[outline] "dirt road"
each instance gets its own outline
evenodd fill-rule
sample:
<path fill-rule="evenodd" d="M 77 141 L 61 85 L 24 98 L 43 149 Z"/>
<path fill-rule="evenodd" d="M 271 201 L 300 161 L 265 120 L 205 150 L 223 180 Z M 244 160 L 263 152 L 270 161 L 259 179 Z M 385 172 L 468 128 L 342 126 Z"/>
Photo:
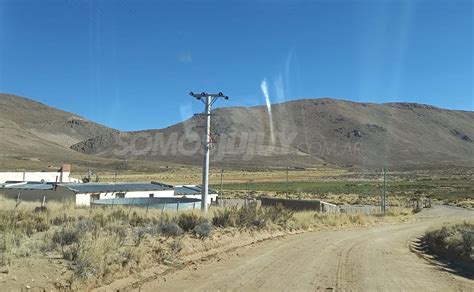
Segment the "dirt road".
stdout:
<path fill-rule="evenodd" d="M 281 239 L 269 241 L 235 251 L 233 255 L 224 255 L 201 266 L 196 270 L 190 267 L 159 279 L 141 285 L 141 291 L 169 291 L 198 290 L 202 291 L 229 290 L 252 291 L 258 290 L 287 291 L 331 290 L 344 291 L 474 291 L 474 281 L 459 277 L 441 270 L 413 254 L 408 247 L 410 240 L 419 235 L 434 224 L 461 219 L 473 218 L 474 211 L 439 206 L 418 214 L 416 222 L 405 224 L 345 231 L 321 231 L 289 236 Z"/>

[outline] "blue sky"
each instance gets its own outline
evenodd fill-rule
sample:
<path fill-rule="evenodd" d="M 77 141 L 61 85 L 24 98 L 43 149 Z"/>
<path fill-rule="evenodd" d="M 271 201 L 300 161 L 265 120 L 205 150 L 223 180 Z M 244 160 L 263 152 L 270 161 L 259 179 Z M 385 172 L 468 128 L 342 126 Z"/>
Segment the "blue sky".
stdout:
<path fill-rule="evenodd" d="M 133 130 L 165 127 L 180 121 L 202 110 L 202 105 L 187 95 L 189 91 L 224 91 L 232 100 L 219 102 L 217 106 L 247 106 L 265 104 L 260 84 L 266 79 L 272 103 L 302 98 L 329 97 L 368 102 L 411 101 L 455 109 L 474 110 L 473 1 L 469 0 L 320 0 L 243 0 L 239 1 L 119 0 L 0 0 L 0 91 L 25 96 L 122 130 Z"/>

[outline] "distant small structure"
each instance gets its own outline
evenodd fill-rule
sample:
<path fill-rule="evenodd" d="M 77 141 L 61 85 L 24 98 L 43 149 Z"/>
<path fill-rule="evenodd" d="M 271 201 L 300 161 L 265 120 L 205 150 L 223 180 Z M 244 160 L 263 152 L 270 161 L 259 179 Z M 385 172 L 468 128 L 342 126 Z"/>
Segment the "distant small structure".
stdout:
<path fill-rule="evenodd" d="M 419 196 L 417 197 L 415 196 L 411 198 L 406 202 L 406 207 L 408 208 L 412 208 L 414 212 L 419 212 L 424 208 L 431 208 L 432 206 L 432 197 L 430 196 L 423 197 Z"/>
<path fill-rule="evenodd" d="M 340 211 L 338 206 L 330 203 L 319 200 L 300 200 L 277 198 L 265 197 L 261 197 L 261 206 L 272 206 L 281 205 L 289 209 L 299 211 L 310 210 L 327 213 L 339 213 Z"/>
<path fill-rule="evenodd" d="M 252 206 L 261 207 L 261 201 L 253 198 L 254 199 L 249 199 L 243 198 L 245 199 L 239 198 L 223 198 L 219 197 L 215 203 L 216 206 L 223 207 L 231 207 L 238 206 L 242 207 L 247 206 Z"/>
<path fill-rule="evenodd" d="M 202 187 L 199 185 L 178 185 L 174 186 L 176 196 L 183 196 L 187 198 L 192 198 L 201 200 L 202 198 Z M 208 206 L 216 202 L 217 200 L 218 193 L 217 191 L 212 189 L 208 189 L 208 191 L 207 202 Z"/>
<path fill-rule="evenodd" d="M 71 164 L 63 164 L 61 168 L 57 171 L 49 172 L 44 171 L 36 172 L 29 172 L 25 171 L 21 172 L 0 172 L 0 183 L 4 183 L 11 182 L 9 183 L 20 182 L 26 182 L 49 183 L 78 183 L 83 182 L 79 179 L 70 177 L 71 169 Z"/>

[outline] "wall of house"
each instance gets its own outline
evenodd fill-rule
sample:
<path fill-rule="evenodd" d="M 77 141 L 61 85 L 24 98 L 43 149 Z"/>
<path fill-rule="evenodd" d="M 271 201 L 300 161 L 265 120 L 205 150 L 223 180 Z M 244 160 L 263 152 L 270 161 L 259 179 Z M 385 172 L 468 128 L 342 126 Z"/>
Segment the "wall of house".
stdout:
<path fill-rule="evenodd" d="M 76 194 L 75 199 L 76 206 L 90 206 L 90 194 Z"/>
<path fill-rule="evenodd" d="M 152 191 L 138 191 L 128 192 L 125 194 L 125 198 L 138 198 L 149 197 L 150 194 L 153 194 L 155 198 L 156 197 L 170 197 L 174 196 L 174 190 L 170 189 L 171 190 Z"/>
<path fill-rule="evenodd" d="M 53 201 L 64 201 L 68 200 L 75 201 L 75 195 L 73 192 L 63 188 L 58 187 L 56 190 L 38 190 L 16 189 L 0 189 L 0 194 L 3 194 L 6 198 L 16 199 L 19 193 L 20 197 L 20 200 L 25 201 L 34 201 L 41 202 L 44 195 L 46 198 L 46 202 Z"/>
<path fill-rule="evenodd" d="M 81 180 L 70 177 L 70 172 L 0 172 L 0 183 L 3 183 L 7 181 L 29 181 L 42 182 L 40 181 L 49 182 L 79 182 Z"/>
<path fill-rule="evenodd" d="M 162 190 L 160 191 L 156 190 L 154 191 L 136 191 L 126 192 L 125 194 L 125 198 L 148 198 L 151 193 L 156 197 L 174 197 L 174 190 Z M 77 193 L 76 196 L 76 206 L 90 206 L 91 198 L 91 193 Z M 99 194 L 99 199 L 111 199 L 115 198 L 117 193 L 124 193 L 124 192 L 104 192 Z"/>

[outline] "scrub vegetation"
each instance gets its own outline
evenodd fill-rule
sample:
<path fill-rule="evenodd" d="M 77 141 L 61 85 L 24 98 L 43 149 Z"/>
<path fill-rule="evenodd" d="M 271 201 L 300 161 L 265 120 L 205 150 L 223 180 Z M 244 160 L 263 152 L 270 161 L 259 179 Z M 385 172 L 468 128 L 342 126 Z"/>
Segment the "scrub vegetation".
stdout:
<path fill-rule="evenodd" d="M 383 173 L 381 169 L 375 170 L 347 169 L 326 166 L 317 168 L 251 168 L 241 169 L 213 168 L 210 172 L 210 178 L 211 188 L 221 191 L 221 177 L 224 197 L 236 197 L 243 198 L 264 196 L 310 199 L 321 199 L 336 204 L 378 204 L 379 198 L 383 191 Z M 387 190 L 389 203 L 394 206 L 401 206 L 408 200 L 414 198 L 429 197 L 442 203 L 462 207 L 474 207 L 474 172 L 472 168 L 465 168 L 452 167 L 447 168 L 419 170 L 387 169 Z M 145 173 L 121 172 L 117 175 L 106 171 L 100 176 L 103 181 L 159 181 L 180 184 L 201 184 L 201 174 L 199 168 L 171 166 L 153 174 Z"/>
<path fill-rule="evenodd" d="M 373 173 L 368 174 L 358 173 L 343 175 L 331 180 L 269 181 L 249 181 L 245 183 L 225 183 L 221 186 L 226 197 L 257 198 L 262 195 L 280 198 L 303 199 L 317 199 L 338 205 L 350 204 L 355 205 L 380 205 L 380 197 L 383 192 L 383 181 L 380 177 L 380 173 Z M 474 208 L 474 181 L 470 172 L 461 175 L 447 172 L 434 173 L 431 177 L 426 174 L 417 174 L 410 177 L 406 177 L 410 172 L 399 172 L 390 174 L 386 187 L 387 195 L 387 204 L 391 206 L 408 207 L 415 200 L 430 198 L 435 203 L 467 208 Z M 212 185 L 218 189 L 221 185 Z"/>
<path fill-rule="evenodd" d="M 301 193 L 310 194 L 352 194 L 366 196 L 380 194 L 383 187 L 383 182 L 379 181 L 364 181 L 300 181 L 280 182 L 258 182 L 231 184 L 224 184 L 223 189 L 228 191 L 237 190 L 246 190 L 281 193 L 282 194 L 289 192 L 293 194 Z M 405 196 L 413 194 L 420 194 L 429 195 L 440 199 L 444 199 L 452 197 L 462 197 L 474 199 L 474 181 L 453 179 L 449 180 L 424 180 L 415 181 L 392 181 L 388 182 L 387 187 L 391 194 L 401 196 Z"/>
<path fill-rule="evenodd" d="M 281 206 L 269 207 L 259 207 L 252 205 L 242 207 L 220 208 L 211 208 L 207 218 L 198 212 L 169 213 L 153 209 L 115 207 L 111 208 L 75 208 L 72 203 L 49 203 L 47 207 L 38 211 L 36 202 L 17 202 L 7 199 L 0 199 L 0 267 L 4 273 L 14 276 L 16 267 L 23 265 L 26 260 L 48 261 L 51 266 L 51 259 L 56 259 L 53 264 L 64 268 L 62 276 L 54 281 L 54 288 L 61 289 L 95 287 L 151 266 L 161 265 L 174 267 L 182 265 L 181 257 L 183 250 L 187 249 L 188 254 L 193 252 L 192 248 L 202 242 L 204 247 L 218 242 L 217 239 L 226 234 L 234 234 L 234 241 L 239 240 L 237 233 L 250 231 L 253 235 L 262 232 L 276 232 L 287 233 L 318 228 L 336 228 L 346 226 L 364 226 L 382 222 L 406 220 L 410 212 L 397 212 L 384 217 L 378 216 L 339 214 L 324 214 L 313 212 L 293 212 Z"/>
<path fill-rule="evenodd" d="M 474 220 L 450 225 L 446 225 L 440 228 L 431 230 L 427 232 L 422 239 L 426 245 L 426 249 L 429 253 L 434 255 L 439 259 L 453 266 L 469 273 L 474 277 Z"/>

